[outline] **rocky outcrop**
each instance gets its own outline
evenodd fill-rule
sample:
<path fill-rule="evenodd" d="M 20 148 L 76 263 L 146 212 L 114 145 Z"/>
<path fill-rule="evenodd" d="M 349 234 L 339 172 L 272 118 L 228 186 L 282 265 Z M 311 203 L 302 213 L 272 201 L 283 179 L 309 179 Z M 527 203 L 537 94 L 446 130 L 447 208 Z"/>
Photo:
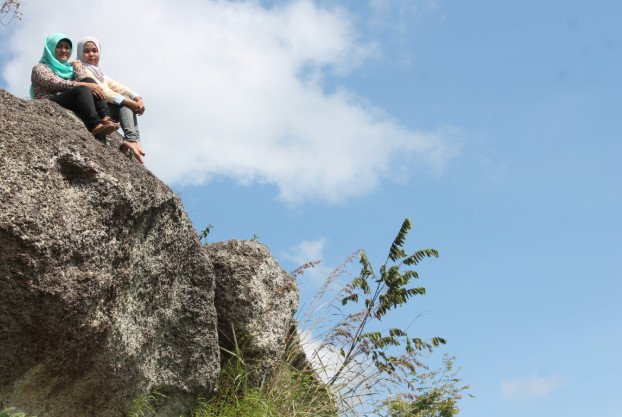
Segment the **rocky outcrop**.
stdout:
<path fill-rule="evenodd" d="M 39 417 L 121 417 L 126 413 L 133 398 L 157 388 L 171 400 L 167 406 L 171 416 L 198 394 L 207 394 L 214 389 L 219 368 L 219 354 L 214 303 L 214 273 L 178 197 L 166 186 L 141 165 L 124 157 L 117 149 L 120 139 L 116 133 L 107 145 L 96 141 L 77 120 L 60 107 L 48 101 L 24 101 L 0 90 L 0 303 L 0 406 L 15 406 Z"/>
<path fill-rule="evenodd" d="M 247 364 L 253 368 L 255 376 L 260 379 L 268 374 L 274 361 L 283 352 L 292 324 L 293 316 L 297 310 L 299 294 L 294 279 L 281 268 L 272 257 L 267 247 L 259 243 L 251 241 L 228 241 L 207 245 L 204 250 L 214 265 L 217 286 L 215 299 L 218 316 L 221 346 L 233 351 L 235 339 Z"/>
<path fill-rule="evenodd" d="M 177 417 L 188 409 L 198 395 L 208 396 L 216 387 L 221 362 L 220 349 L 233 350 L 234 333 L 245 360 L 258 382 L 269 373 L 286 346 L 299 298 L 294 279 L 279 267 L 266 246 L 253 241 L 229 241 L 202 246 L 177 196 L 143 166 L 119 153 L 120 135 L 112 134 L 104 144 L 94 139 L 75 116 L 50 101 L 22 101 L 0 89 L 0 309 L 0 407 L 13 406 L 39 417 L 125 417 L 133 401 L 158 389 L 157 417 Z"/>

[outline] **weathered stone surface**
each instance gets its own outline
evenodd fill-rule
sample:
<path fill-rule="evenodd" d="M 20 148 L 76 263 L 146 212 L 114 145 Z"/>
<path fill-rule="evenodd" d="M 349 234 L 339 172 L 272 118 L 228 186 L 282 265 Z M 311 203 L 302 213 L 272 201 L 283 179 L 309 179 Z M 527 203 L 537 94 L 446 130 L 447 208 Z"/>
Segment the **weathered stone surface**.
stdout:
<path fill-rule="evenodd" d="M 132 399 L 157 387 L 182 403 L 200 393 L 206 393 L 213 389 L 219 369 L 219 355 L 214 304 L 214 272 L 176 195 L 141 165 L 123 156 L 116 148 L 120 140 L 117 134 L 108 146 L 99 143 L 86 130 L 82 124 L 57 105 L 47 101 L 24 101 L 0 90 L 0 316 L 0 406 L 15 406 L 39 417 L 121 417 L 126 412 Z M 264 305 L 270 300 L 254 300 L 254 293 L 249 292 L 238 298 L 248 303 Z"/>
<path fill-rule="evenodd" d="M 273 360 L 281 354 L 284 348 L 298 304 L 299 294 L 294 279 L 281 268 L 271 255 L 267 247 L 262 244 L 251 241 L 228 241 L 206 245 L 205 250 L 213 265 L 216 273 L 216 305 L 221 346 L 231 350 L 233 346 L 233 330 L 247 362 L 258 370 L 261 377 L 269 371 Z"/>

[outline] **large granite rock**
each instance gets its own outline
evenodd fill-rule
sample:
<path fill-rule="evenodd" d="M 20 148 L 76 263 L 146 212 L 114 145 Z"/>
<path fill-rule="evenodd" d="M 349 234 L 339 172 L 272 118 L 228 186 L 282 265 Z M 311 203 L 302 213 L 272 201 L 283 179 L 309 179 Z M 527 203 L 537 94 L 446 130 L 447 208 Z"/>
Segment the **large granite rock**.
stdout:
<path fill-rule="evenodd" d="M 40 417 L 122 417 L 133 399 L 156 388 L 169 398 L 165 414 L 177 417 L 179 409 L 194 399 L 196 394 L 206 394 L 215 388 L 220 361 L 214 304 L 214 273 L 209 260 L 203 255 L 199 241 L 177 196 L 141 165 L 123 156 L 116 148 L 120 140 L 117 134 L 107 146 L 95 140 L 77 120 L 57 105 L 47 101 L 24 101 L 0 90 L 0 325 L 0 407 L 12 405 Z"/>
<path fill-rule="evenodd" d="M 233 240 L 206 245 L 205 251 L 214 266 L 216 274 L 216 305 L 221 346 L 230 351 L 235 348 L 233 340 L 236 340 L 247 364 L 252 368 L 255 382 L 258 382 L 270 372 L 274 361 L 283 353 L 293 322 L 293 318 L 298 306 L 299 295 L 295 280 L 281 268 L 264 245 L 253 241 L 237 241 Z"/>

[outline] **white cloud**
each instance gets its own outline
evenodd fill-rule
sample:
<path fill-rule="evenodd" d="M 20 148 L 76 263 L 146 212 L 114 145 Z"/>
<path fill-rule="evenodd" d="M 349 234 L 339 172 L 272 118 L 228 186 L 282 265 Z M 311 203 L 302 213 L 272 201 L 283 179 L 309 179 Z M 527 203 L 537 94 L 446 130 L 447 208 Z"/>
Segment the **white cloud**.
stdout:
<path fill-rule="evenodd" d="M 310 240 L 304 240 L 294 245 L 287 251 L 283 253 L 283 259 L 298 267 L 309 262 L 320 261 L 320 263 L 311 268 L 305 269 L 303 275 L 305 281 L 313 283 L 316 286 L 320 286 L 328 277 L 333 270 L 326 265 L 324 252 L 327 241 L 322 236 L 321 238 Z"/>
<path fill-rule="evenodd" d="M 299 265 L 303 264 L 310 261 L 319 260 L 323 259 L 324 255 L 324 251 L 326 244 L 326 239 L 322 237 L 314 240 L 304 240 L 296 244 L 286 255 L 286 259 Z"/>
<path fill-rule="evenodd" d="M 523 379 L 507 380 L 501 381 L 503 396 L 511 399 L 523 397 L 543 397 L 548 395 L 561 386 L 562 382 L 561 378 L 558 376 L 544 377 L 535 376 Z"/>
<path fill-rule="evenodd" d="M 437 0 L 369 0 L 368 2 L 372 10 L 376 13 L 383 13 L 396 12 L 404 16 L 408 16 L 412 18 L 415 13 L 421 10 L 437 11 L 440 7 Z"/>
<path fill-rule="evenodd" d="M 137 90 L 144 96 L 148 112 L 139 121 L 149 169 L 169 183 L 201 184 L 216 176 L 230 177 L 242 184 L 260 183 L 277 185 L 281 199 L 289 203 L 316 200 L 335 202 L 373 191 L 385 179 L 429 171 L 438 172 L 453 152 L 438 133 L 409 131 L 384 112 L 342 87 L 328 93 L 322 86 L 327 77 L 344 76 L 361 65 L 375 53 L 375 46 L 361 41 L 352 16 L 339 7 L 325 8 L 310 0 L 293 1 L 279 7 L 265 8 L 255 1 L 188 0 L 176 3 L 168 0 L 113 0 L 91 3 L 86 7 L 80 0 L 61 0 L 56 2 L 24 2 L 22 22 L 13 25 L 3 41 L 4 54 L 9 59 L 1 70 L 10 91 L 19 96 L 27 96 L 31 67 L 39 59 L 45 35 L 55 31 L 65 32 L 76 41 L 82 36 L 94 35 L 102 41 L 102 67 L 107 74 Z"/>

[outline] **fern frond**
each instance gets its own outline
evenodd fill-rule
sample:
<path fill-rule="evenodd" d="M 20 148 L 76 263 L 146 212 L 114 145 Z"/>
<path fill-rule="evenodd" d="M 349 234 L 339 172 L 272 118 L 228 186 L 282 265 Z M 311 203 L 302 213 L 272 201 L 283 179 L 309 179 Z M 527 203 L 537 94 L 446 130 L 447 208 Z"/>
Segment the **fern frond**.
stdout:
<path fill-rule="evenodd" d="M 406 293 L 408 297 L 410 297 L 416 295 L 425 295 L 426 293 L 426 289 L 423 287 L 418 287 L 416 288 L 412 288 L 407 290 Z"/>
<path fill-rule="evenodd" d="M 441 344 L 446 344 L 446 340 L 443 338 L 439 337 L 435 337 L 431 339 L 432 344 L 436 347 L 437 347 Z"/>
<path fill-rule="evenodd" d="M 366 278 L 373 275 L 373 270 L 371 264 L 364 251 L 361 251 L 359 255 L 359 261 L 362 266 L 361 273 L 362 278 Z"/>
<path fill-rule="evenodd" d="M 437 250 L 431 249 L 424 249 L 415 252 L 407 258 L 403 260 L 403 263 L 407 265 L 416 265 L 420 262 L 425 258 L 438 258 L 439 255 Z"/>
<path fill-rule="evenodd" d="M 403 223 L 397 235 L 392 244 L 390 249 L 389 258 L 394 262 L 406 256 L 406 255 L 402 248 L 405 242 L 407 234 L 411 228 L 412 224 L 409 218 L 406 218 Z"/>
<path fill-rule="evenodd" d="M 341 301 L 342 305 L 346 305 L 347 303 L 351 301 L 358 302 L 358 294 L 354 293 L 344 297 Z"/>

